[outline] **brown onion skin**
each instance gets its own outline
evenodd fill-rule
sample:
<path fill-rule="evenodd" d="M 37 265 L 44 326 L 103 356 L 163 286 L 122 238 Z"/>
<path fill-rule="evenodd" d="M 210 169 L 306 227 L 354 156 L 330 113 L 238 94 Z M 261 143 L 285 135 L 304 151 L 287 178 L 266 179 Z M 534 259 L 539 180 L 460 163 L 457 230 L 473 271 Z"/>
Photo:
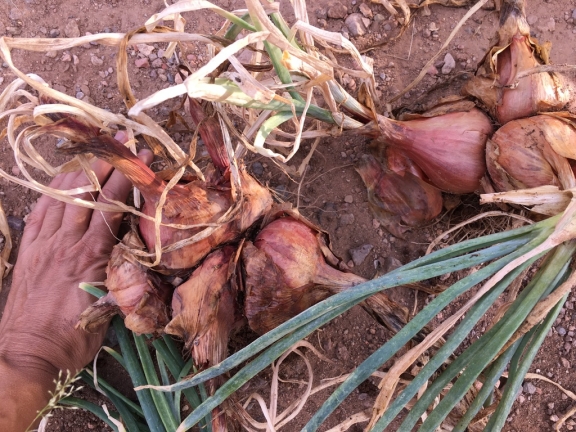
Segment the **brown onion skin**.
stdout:
<path fill-rule="evenodd" d="M 464 112 L 456 112 L 438 116 L 404 121 L 396 121 L 382 116 L 378 116 L 378 124 L 381 137 L 385 144 L 400 149 L 421 168 L 429 180 L 431 184 L 443 191 L 457 194 L 470 193 L 480 189 L 480 180 L 486 172 L 485 157 L 486 140 L 493 134 L 493 127 L 489 118 L 477 108 Z"/>
<path fill-rule="evenodd" d="M 353 274 L 338 270 L 327 263 L 319 238 L 320 233 L 303 221 L 290 217 L 281 217 L 268 224 L 258 235 L 253 243 L 246 242 L 242 254 L 246 295 L 245 306 L 245 314 L 251 329 L 260 334 L 264 334 L 311 306 L 333 294 L 352 287 L 367 280 Z M 389 299 L 384 293 L 378 293 L 363 302 L 363 307 L 380 322 L 396 332 L 407 322 L 407 310 Z"/>
<path fill-rule="evenodd" d="M 542 115 L 512 121 L 500 128 L 489 141 L 486 154 L 488 170 L 496 191 L 500 192 L 521 189 L 532 188 L 547 185 L 553 185 L 563 189 L 574 187 L 576 182 L 568 159 L 558 154 L 551 145 L 550 134 L 561 142 L 574 142 L 576 135 L 573 127 L 562 120 L 546 115 Z"/>
<path fill-rule="evenodd" d="M 187 281 L 180 285 L 174 292 L 172 300 L 173 318 L 164 329 L 166 333 L 178 336 L 184 339 L 186 349 L 190 351 L 195 365 L 200 369 L 206 368 L 218 364 L 226 358 L 228 353 L 228 343 L 232 332 L 243 320 L 241 313 L 238 309 L 238 293 L 234 272 L 236 248 L 231 246 L 225 246 L 209 254 L 199 267 L 191 274 Z M 221 411 L 222 407 L 218 407 L 212 411 L 212 431 L 217 432 L 227 432 L 227 416 Z M 211 396 L 224 381 L 223 377 L 218 377 L 208 381 L 209 392 Z"/>
<path fill-rule="evenodd" d="M 387 166 L 383 166 L 374 156 L 364 155 L 358 164 L 356 168 L 367 188 L 369 205 L 374 214 L 384 227 L 397 237 L 401 237 L 408 228 L 421 226 L 429 222 L 439 215 L 442 209 L 442 194 L 438 189 L 423 180 L 421 171 L 406 158 L 402 159 L 397 150 L 391 149 L 388 153 Z"/>
<path fill-rule="evenodd" d="M 225 176 L 209 176 L 217 180 L 205 182 L 199 179 L 183 184 L 176 184 L 168 193 L 163 209 L 162 222 L 183 225 L 199 225 L 199 228 L 181 229 L 160 226 L 160 240 L 163 247 L 195 235 L 204 229 L 203 224 L 215 224 L 233 205 L 229 173 Z M 123 145 L 108 134 L 104 134 L 93 128 L 88 127 L 76 119 L 68 117 L 59 121 L 57 125 L 46 129 L 48 133 L 59 127 L 59 135 L 63 135 L 62 130 L 67 129 L 74 133 L 76 141 L 67 143 L 59 150 L 71 154 L 91 153 L 109 163 L 124 174 L 141 192 L 145 200 L 142 213 L 154 217 L 155 208 L 166 185 L 163 181 Z M 240 167 L 239 174 L 242 190 L 241 208 L 231 220 L 219 227 L 208 237 L 170 252 L 163 253 L 159 269 L 167 273 L 175 273 L 195 266 L 212 250 L 219 245 L 234 240 L 260 217 L 270 210 L 273 202 L 270 192 L 247 173 L 244 167 Z M 156 241 L 153 221 L 141 217 L 139 227 L 140 233 L 149 250 L 154 251 Z M 83 132 L 81 137 L 77 132 L 80 128 Z"/>
<path fill-rule="evenodd" d="M 84 311 L 80 316 L 77 326 L 91 332 L 95 331 L 102 325 L 108 322 L 111 317 L 119 312 L 125 316 L 125 324 L 127 328 L 138 334 L 161 334 L 165 325 L 169 322 L 167 306 L 173 290 L 171 286 L 161 281 L 158 275 L 136 260 L 133 254 L 124 248 L 143 250 L 144 246 L 136 232 L 130 231 L 124 238 L 121 244 L 115 246 L 112 251 L 106 271 L 107 277 L 105 283 L 108 293 Z"/>

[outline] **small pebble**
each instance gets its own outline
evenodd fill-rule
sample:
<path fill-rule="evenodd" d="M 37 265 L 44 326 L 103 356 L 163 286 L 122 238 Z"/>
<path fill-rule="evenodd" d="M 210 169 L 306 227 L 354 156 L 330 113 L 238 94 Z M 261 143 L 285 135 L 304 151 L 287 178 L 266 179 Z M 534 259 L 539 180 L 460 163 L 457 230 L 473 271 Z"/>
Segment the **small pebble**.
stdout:
<path fill-rule="evenodd" d="M 558 334 L 561 336 L 567 335 L 565 334 L 567 333 L 565 328 L 561 327 L 557 327 L 556 329 Z"/>
<path fill-rule="evenodd" d="M 25 223 L 23 219 L 12 215 L 7 216 L 8 225 L 9 227 L 14 230 L 19 231 L 23 231 L 25 226 Z"/>
<path fill-rule="evenodd" d="M 532 383 L 528 382 L 524 384 L 523 388 L 525 392 L 529 394 L 533 394 L 535 393 L 537 389 Z"/>
<path fill-rule="evenodd" d="M 450 53 L 447 53 L 444 58 L 444 64 L 442 67 L 442 74 L 446 75 L 447 74 L 451 73 L 454 69 L 456 65 L 455 59 L 453 57 Z"/>
<path fill-rule="evenodd" d="M 254 175 L 259 176 L 263 175 L 264 171 L 264 169 L 261 163 L 259 162 L 253 162 L 251 166 Z"/>
<path fill-rule="evenodd" d="M 353 196 L 351 195 L 346 195 L 344 199 L 345 202 L 348 203 L 353 203 Z"/>
<path fill-rule="evenodd" d="M 140 59 L 136 59 L 135 62 L 135 66 L 138 68 L 147 68 L 149 67 L 149 63 L 148 58 L 142 58 Z"/>
<path fill-rule="evenodd" d="M 94 55 L 92 55 L 91 58 L 91 63 L 95 66 L 101 66 L 103 64 L 103 60 L 98 57 Z"/>
<path fill-rule="evenodd" d="M 336 3 L 329 8 L 327 14 L 328 17 L 334 19 L 343 19 L 346 17 L 347 13 L 347 7 L 345 6 L 341 3 Z"/>

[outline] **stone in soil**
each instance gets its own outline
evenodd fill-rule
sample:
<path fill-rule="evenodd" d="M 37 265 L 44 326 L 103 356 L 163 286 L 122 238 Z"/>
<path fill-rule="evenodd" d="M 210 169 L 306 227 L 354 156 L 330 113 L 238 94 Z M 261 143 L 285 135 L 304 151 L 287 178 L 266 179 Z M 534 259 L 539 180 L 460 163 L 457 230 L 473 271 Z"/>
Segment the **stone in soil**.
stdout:
<path fill-rule="evenodd" d="M 363 16 L 358 13 L 353 13 L 346 18 L 345 23 L 352 36 L 356 37 L 366 35 L 367 31 L 366 27 L 363 21 Z"/>
<path fill-rule="evenodd" d="M 455 60 L 451 54 L 447 53 L 445 56 L 444 60 L 444 64 L 442 67 L 442 73 L 446 75 L 447 74 L 451 73 L 454 69 L 456 65 Z"/>
<path fill-rule="evenodd" d="M 94 55 L 92 55 L 91 58 L 91 63 L 95 66 L 101 66 L 103 64 L 103 60 L 98 57 Z"/>
<path fill-rule="evenodd" d="M 154 47 L 152 45 L 142 44 L 137 44 L 136 46 L 139 52 L 141 53 L 145 56 L 149 56 L 154 51 Z"/>
<path fill-rule="evenodd" d="M 355 248 L 349 250 L 350 255 L 355 265 L 356 266 L 360 266 L 371 252 L 374 247 L 370 244 L 366 244 L 359 247 Z"/>
<path fill-rule="evenodd" d="M 340 225 L 343 226 L 351 225 L 353 224 L 355 219 L 354 214 L 350 214 L 352 213 L 348 214 L 344 214 L 341 216 L 340 217 Z"/>
<path fill-rule="evenodd" d="M 346 17 L 347 13 L 347 7 L 343 5 L 344 4 L 338 2 L 330 6 L 328 10 L 327 15 L 329 18 L 336 19 L 343 19 Z"/>
<path fill-rule="evenodd" d="M 389 256 L 384 258 L 380 259 L 380 262 L 381 268 L 384 274 L 396 269 L 400 267 L 404 264 L 400 261 L 394 257 Z"/>
<path fill-rule="evenodd" d="M 18 231 L 23 231 L 25 226 L 25 223 L 23 219 L 12 215 L 8 215 L 10 216 L 7 216 L 8 226 L 12 229 Z"/>
<path fill-rule="evenodd" d="M 359 7 L 360 12 L 367 18 L 371 18 L 370 19 L 373 17 L 373 13 L 369 6 L 365 3 L 361 3 Z"/>
<path fill-rule="evenodd" d="M 260 176 L 264 173 L 264 169 L 261 163 L 259 162 L 255 162 L 251 164 L 252 171 L 256 176 Z"/>
<path fill-rule="evenodd" d="M 523 388 L 525 392 L 529 394 L 533 394 L 535 393 L 537 389 L 532 383 L 528 382 L 524 384 Z"/>
<path fill-rule="evenodd" d="M 135 66 L 138 68 L 147 68 L 149 67 L 149 63 L 148 58 L 142 58 L 140 59 L 136 59 L 135 62 Z"/>
<path fill-rule="evenodd" d="M 317 19 L 321 19 L 326 20 L 327 16 L 327 9 L 325 8 L 321 8 L 323 9 L 317 9 L 315 12 Z"/>
<path fill-rule="evenodd" d="M 80 36 L 80 31 L 78 27 L 78 25 L 76 21 L 72 19 L 68 21 L 65 27 L 64 32 L 66 36 L 71 38 L 75 38 Z"/>
<path fill-rule="evenodd" d="M 567 335 L 566 334 L 566 329 L 562 327 L 557 327 L 557 333 L 561 336 Z"/>

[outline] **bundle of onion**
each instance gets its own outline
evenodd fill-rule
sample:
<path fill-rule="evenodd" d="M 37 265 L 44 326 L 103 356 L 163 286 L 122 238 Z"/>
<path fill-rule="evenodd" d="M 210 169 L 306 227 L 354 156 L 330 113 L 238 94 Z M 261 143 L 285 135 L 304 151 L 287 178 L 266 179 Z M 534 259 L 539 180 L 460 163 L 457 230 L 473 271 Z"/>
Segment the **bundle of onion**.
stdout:
<path fill-rule="evenodd" d="M 407 121 L 397 121 L 380 115 L 376 124 L 372 123 L 355 131 L 376 138 L 380 138 L 385 145 L 399 149 L 420 168 L 432 184 L 443 191 L 457 194 L 474 192 L 480 189 L 480 180 L 486 173 L 485 156 L 486 141 L 493 131 L 490 119 L 482 112 L 474 107 L 466 111 L 450 112 L 430 117 L 424 115 Z"/>
<path fill-rule="evenodd" d="M 175 290 L 172 300 L 173 318 L 164 329 L 166 333 L 178 336 L 184 339 L 186 348 L 191 351 L 194 362 L 199 368 L 209 367 L 219 363 L 227 357 L 227 348 L 230 335 L 233 330 L 242 320 L 241 313 L 238 309 L 237 288 L 234 276 L 236 248 L 228 246 L 212 252 L 192 274 L 189 279 Z M 217 409 L 212 412 L 212 428 L 213 432 L 226 431 L 226 417 Z M 221 377 L 210 381 L 210 393 L 212 394 L 222 382 Z"/>
<path fill-rule="evenodd" d="M 442 211 L 442 196 L 439 190 L 425 181 L 422 171 L 407 157 L 399 150 L 389 147 L 385 149 L 386 157 L 383 166 L 373 155 L 364 155 L 356 168 L 368 190 L 368 201 L 372 211 L 380 223 L 395 236 L 402 237 L 405 231 L 411 227 L 418 227 L 435 218 Z"/>
<path fill-rule="evenodd" d="M 245 314 L 252 329 L 259 334 L 264 334 L 311 306 L 332 295 L 366 281 L 364 278 L 336 268 L 340 260 L 333 255 L 322 232 L 312 224 L 295 213 L 291 213 L 285 217 L 280 217 L 267 225 L 258 235 L 253 243 L 247 241 L 242 252 L 242 258 L 245 274 Z M 408 314 L 406 309 L 391 300 L 384 293 L 379 293 L 364 301 L 362 305 L 372 316 L 394 332 L 399 331 L 407 322 Z"/>
<path fill-rule="evenodd" d="M 135 230 L 126 234 L 121 242 L 113 248 L 106 271 L 107 277 L 105 285 L 108 290 L 108 294 L 100 299 L 85 310 L 80 316 L 77 326 L 91 332 L 97 331 L 100 326 L 108 322 L 113 315 L 120 313 L 125 316 L 125 326 L 138 334 L 160 334 L 169 320 L 166 306 L 172 294 L 172 287 L 162 281 L 157 273 L 151 271 L 145 266 L 135 259 L 130 249 L 144 250 L 144 245 Z"/>
<path fill-rule="evenodd" d="M 241 188 L 241 200 L 240 207 L 230 220 L 221 223 L 220 219 L 228 212 L 233 204 L 229 171 L 224 176 L 210 175 L 207 182 L 197 179 L 185 184 L 177 184 L 168 191 L 162 213 L 162 223 L 189 226 L 185 229 L 166 226 L 160 226 L 160 241 L 162 246 L 170 245 L 179 241 L 188 239 L 201 231 L 209 224 L 220 224 L 209 236 L 171 251 L 163 253 L 159 269 L 172 273 L 193 267 L 212 250 L 219 245 L 235 239 L 261 216 L 271 208 L 272 200 L 269 190 L 262 186 L 241 167 L 239 173 Z M 57 122 L 44 127 L 46 133 L 72 138 L 60 146 L 60 150 L 69 154 L 90 153 L 106 161 L 124 174 L 140 191 L 145 201 L 141 212 L 153 217 L 166 185 L 161 179 L 123 145 L 110 136 L 71 117 L 66 117 Z M 156 242 L 156 234 L 153 220 L 141 218 L 139 225 L 140 233 L 149 250 L 154 250 Z M 209 140 L 206 144 L 211 142 L 224 143 L 217 140 Z M 215 133 L 212 128 L 206 134 Z M 225 172 L 226 167 L 218 166 Z"/>
<path fill-rule="evenodd" d="M 516 119 L 530 116 L 542 112 L 563 110 L 569 106 L 576 109 L 576 103 L 573 99 L 576 94 L 576 87 L 567 77 L 555 72 L 530 73 L 531 69 L 549 63 L 549 46 L 541 45 L 530 37 L 530 29 L 526 19 L 524 0 L 504 0 L 501 11 L 498 43 L 487 52 L 485 62 L 474 78 L 467 82 L 462 91 L 481 100 L 501 124 Z"/>
<path fill-rule="evenodd" d="M 568 158 L 572 159 L 576 158 L 576 151 L 572 148 L 576 140 L 576 130 L 568 115 L 564 118 L 559 115 L 552 114 L 537 116 L 511 121 L 499 129 L 488 142 L 486 157 L 489 174 L 496 190 L 501 192 L 550 185 L 557 186 L 561 189 L 569 189 L 576 186 L 576 180 Z"/>

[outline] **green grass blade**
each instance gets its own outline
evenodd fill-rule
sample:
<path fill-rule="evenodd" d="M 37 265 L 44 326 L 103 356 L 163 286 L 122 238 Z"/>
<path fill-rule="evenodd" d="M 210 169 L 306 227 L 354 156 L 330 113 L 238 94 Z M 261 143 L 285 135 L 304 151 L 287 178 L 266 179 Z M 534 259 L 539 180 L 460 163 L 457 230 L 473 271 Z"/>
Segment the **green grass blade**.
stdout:
<path fill-rule="evenodd" d="M 314 320 L 276 343 L 267 351 L 256 358 L 225 383 L 209 398 L 194 411 L 182 422 L 177 431 L 182 432 L 187 430 L 192 427 L 203 417 L 209 413 L 254 376 L 268 366 L 294 344 L 319 327 L 318 320 Z M 347 308 L 344 306 L 328 312 L 330 320 L 344 312 Z"/>
<path fill-rule="evenodd" d="M 79 283 L 79 288 L 99 299 L 100 298 L 106 295 L 106 291 L 102 290 L 87 283 Z"/>
<path fill-rule="evenodd" d="M 117 316 L 113 318 L 112 323 L 116 332 L 123 356 L 125 360 L 128 372 L 134 386 L 146 385 L 147 383 L 143 370 L 137 356 L 130 343 L 129 335 L 123 323 L 122 319 Z M 152 398 L 150 390 L 143 390 L 136 393 L 148 426 L 152 432 L 166 432 Z"/>
<path fill-rule="evenodd" d="M 182 353 L 180 351 L 176 346 L 171 336 L 164 334 L 162 337 L 164 344 L 169 351 L 172 355 L 173 357 L 179 364 L 180 369 L 184 366 L 186 362 L 184 361 L 182 357 Z"/>
<path fill-rule="evenodd" d="M 386 343 L 366 359 L 332 394 L 304 427 L 303 431 L 316 431 L 330 414 L 343 402 L 345 398 L 383 364 L 397 352 L 417 333 L 451 302 L 460 295 L 496 272 L 517 257 L 534 247 L 530 244 L 520 248 L 508 249 L 509 255 L 460 280 L 439 295 L 431 302 L 402 329 Z M 541 240 L 534 240 L 533 243 L 537 244 Z M 461 260 L 462 256 L 451 260 L 457 259 Z M 436 267 L 439 264 L 431 264 Z"/>
<path fill-rule="evenodd" d="M 474 358 L 458 379 L 452 388 L 428 416 L 419 431 L 435 431 L 453 407 L 458 403 L 481 373 L 524 321 L 541 297 L 543 292 L 548 289 L 550 285 L 557 286 L 564 276 L 567 269 L 567 261 L 571 261 L 571 253 L 566 254 L 566 247 L 559 246 L 552 254 L 524 291 L 528 293 L 520 303 L 516 302 L 510 307 L 508 313 L 501 320 L 505 323 L 486 344 L 482 350 L 482 355 Z M 423 398 L 416 403 L 413 409 L 407 416 L 402 425 L 408 430 L 415 425 L 418 420 L 417 414 L 427 407 Z"/>
<path fill-rule="evenodd" d="M 273 130 L 283 123 L 293 118 L 293 113 L 284 111 L 286 112 L 281 112 L 272 116 L 265 121 L 259 129 L 255 137 L 254 142 L 254 148 L 263 147 L 266 139 Z"/>
<path fill-rule="evenodd" d="M 164 362 L 158 352 L 156 354 L 158 367 L 162 381 L 162 385 L 170 385 L 170 380 L 168 375 L 168 371 Z M 179 405 L 176 405 L 174 395 L 170 395 L 166 394 L 166 398 L 171 409 L 176 423 L 180 423 L 180 412 Z"/>
<path fill-rule="evenodd" d="M 144 336 L 133 335 L 140 360 L 142 365 L 142 369 L 146 378 L 147 383 L 153 385 L 160 385 L 150 353 Z M 156 391 L 152 391 L 151 395 L 161 420 L 167 431 L 173 431 L 178 426 L 174 416 L 168 400 L 172 396 Z"/>
<path fill-rule="evenodd" d="M 126 363 L 122 355 L 110 347 L 104 346 L 101 348 L 110 355 L 125 369 L 126 369 Z"/>
<path fill-rule="evenodd" d="M 525 237 L 514 238 L 504 243 L 492 246 L 484 250 L 474 252 L 469 256 L 452 258 L 444 262 L 435 262 L 423 268 L 416 268 L 405 271 L 400 268 L 381 277 L 356 286 L 353 290 L 344 291 L 329 298 L 309 308 L 300 314 L 277 327 L 220 363 L 190 378 L 163 389 L 163 391 L 173 391 L 194 386 L 227 372 L 259 353 L 285 336 L 314 321 L 320 326 L 329 321 L 327 313 L 332 312 L 336 308 L 346 307 L 344 311 L 359 303 L 371 295 L 384 289 L 430 278 L 452 271 L 466 268 L 510 254 L 530 240 L 530 235 Z M 470 277 L 474 280 L 486 270 L 482 269 Z M 445 299 L 447 290 L 436 298 L 431 304 L 440 299 Z M 422 326 L 409 336 L 408 340 L 421 330 Z M 430 321 L 438 312 L 434 312 L 426 321 Z M 446 305 L 450 302 L 452 298 L 448 298 Z M 404 342 L 397 349 L 401 348 Z"/>
<path fill-rule="evenodd" d="M 518 340 L 500 356 L 496 360 L 490 367 L 489 371 L 485 374 L 485 378 L 482 387 L 466 412 L 455 427 L 452 432 L 464 432 L 477 413 L 481 410 L 485 401 L 489 399 L 493 392 L 494 387 L 502 375 L 505 370 L 507 365 L 511 358 L 517 350 L 521 340 Z"/>
<path fill-rule="evenodd" d="M 560 312 L 562 306 L 566 300 L 569 292 L 563 298 L 549 313 L 546 319 L 539 325 L 534 328 L 534 336 L 531 341 L 530 345 L 512 379 L 509 378 L 502 398 L 496 411 L 492 416 L 485 429 L 487 431 L 498 431 L 502 429 L 505 423 L 524 378 L 546 336 Z"/>
<path fill-rule="evenodd" d="M 298 49 L 302 50 L 302 48 L 294 37 L 291 37 L 291 31 L 288 25 L 280 13 L 274 13 L 270 15 L 270 19 L 273 23 L 282 33 L 289 42 L 293 46 Z"/>
<path fill-rule="evenodd" d="M 106 392 L 108 397 L 112 395 L 119 399 L 127 406 L 136 414 L 143 418 L 145 418 L 141 407 L 125 396 L 116 389 L 109 383 L 101 377 L 98 377 L 97 380 L 99 387 Z M 80 374 L 81 378 L 91 387 L 95 389 L 93 376 L 93 372 L 88 369 L 84 369 Z"/>
<path fill-rule="evenodd" d="M 241 26 L 236 24 L 232 24 L 223 37 L 231 41 L 234 41 L 242 31 L 244 28 Z M 247 13 L 240 17 L 241 19 L 249 24 L 251 24 L 251 19 L 250 15 Z"/>
<path fill-rule="evenodd" d="M 374 432 L 381 431 L 392 422 L 392 421 L 410 400 L 416 395 L 419 390 L 428 380 L 444 363 L 449 358 L 468 335 L 475 325 L 509 285 L 521 272 L 535 261 L 534 259 L 510 273 L 489 292 L 478 301 L 470 310 L 460 324 L 450 336 L 446 342 L 430 360 L 406 388 L 396 397 L 380 420 L 376 424 L 373 429 Z"/>
<path fill-rule="evenodd" d="M 126 432 L 149 432 L 150 430 L 148 427 L 137 421 L 129 407 L 119 398 L 116 396 L 107 392 L 105 392 L 107 396 L 114 405 L 119 412 L 120 418 L 126 429 Z"/>
<path fill-rule="evenodd" d="M 102 408 L 90 402 L 80 399 L 73 397 L 66 397 L 58 402 L 62 405 L 80 408 L 90 412 L 96 416 L 101 420 L 107 424 L 113 431 L 118 432 L 117 426 L 109 419 L 107 415 Z M 111 416 L 118 419 L 118 413 L 110 412 Z"/>

